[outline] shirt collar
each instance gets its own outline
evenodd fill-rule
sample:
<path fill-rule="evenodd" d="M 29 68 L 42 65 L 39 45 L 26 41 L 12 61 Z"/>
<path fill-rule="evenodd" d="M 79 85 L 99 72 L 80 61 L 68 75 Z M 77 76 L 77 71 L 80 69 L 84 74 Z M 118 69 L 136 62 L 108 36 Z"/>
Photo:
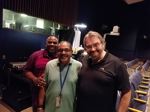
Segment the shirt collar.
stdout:
<path fill-rule="evenodd" d="M 44 49 L 43 52 L 43 56 L 44 58 L 48 58 L 52 59 L 56 58 L 56 54 L 55 53 L 50 55 L 46 49 Z"/>
<path fill-rule="evenodd" d="M 67 65 L 72 65 L 72 62 L 73 60 L 71 56 L 70 61 Z M 58 67 L 61 63 L 59 62 L 59 58 L 57 61 L 57 62 Z"/>

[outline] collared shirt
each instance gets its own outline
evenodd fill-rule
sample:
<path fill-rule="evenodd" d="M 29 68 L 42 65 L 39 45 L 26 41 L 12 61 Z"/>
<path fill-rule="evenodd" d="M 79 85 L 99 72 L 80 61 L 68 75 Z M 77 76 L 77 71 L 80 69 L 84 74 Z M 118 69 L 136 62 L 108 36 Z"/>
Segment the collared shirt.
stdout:
<path fill-rule="evenodd" d="M 83 60 L 83 65 L 81 70 L 79 74 L 78 80 L 77 99 L 77 112 L 114 112 L 116 111 L 115 108 L 117 96 L 117 91 L 120 90 L 118 91 L 130 90 L 129 75 L 127 72 L 125 64 L 118 59 L 118 58 L 113 55 L 107 52 L 103 59 L 96 63 L 92 63 L 92 60 L 88 58 L 85 57 Z"/>
<path fill-rule="evenodd" d="M 45 111 L 46 112 L 73 112 L 74 106 L 74 101 L 76 94 L 76 85 L 78 77 L 78 72 L 80 71 L 82 64 L 78 61 L 75 60 L 71 58 L 70 63 L 70 65 L 68 65 L 64 66 L 62 71 L 64 71 L 64 73 L 60 74 L 60 68 L 59 60 L 57 59 L 52 60 L 47 63 L 45 71 L 45 78 L 47 85 L 46 94 Z M 60 107 L 58 109 L 55 105 L 56 101 L 56 97 L 60 94 L 61 87 L 60 86 L 60 75 L 66 75 L 66 72 L 68 68 L 68 66 L 70 66 L 68 71 L 66 79 L 64 85 L 62 89 L 62 95 L 61 93 L 62 98 L 62 102 Z"/>
<path fill-rule="evenodd" d="M 48 56 L 48 51 L 46 50 L 37 50 L 39 51 L 35 51 L 30 57 L 27 62 L 27 63 L 24 68 L 24 71 L 29 71 L 33 72 L 34 75 L 38 77 L 39 76 L 43 74 L 45 69 L 45 67 L 48 61 L 52 60 L 52 59 L 56 58 L 56 55 L 52 56 Z"/>

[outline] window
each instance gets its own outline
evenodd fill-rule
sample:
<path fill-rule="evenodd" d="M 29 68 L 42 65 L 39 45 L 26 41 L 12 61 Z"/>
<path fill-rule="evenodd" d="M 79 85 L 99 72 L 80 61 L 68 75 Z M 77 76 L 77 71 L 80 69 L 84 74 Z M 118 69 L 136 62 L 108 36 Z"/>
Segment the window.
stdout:
<path fill-rule="evenodd" d="M 3 10 L 3 28 L 7 28 L 21 31 L 33 32 L 38 33 L 51 35 L 49 34 L 57 34 L 58 30 L 63 30 L 68 28 L 67 26 L 51 21 L 45 20 L 40 18 L 34 17 L 24 14 L 15 12 L 10 10 L 4 9 Z"/>

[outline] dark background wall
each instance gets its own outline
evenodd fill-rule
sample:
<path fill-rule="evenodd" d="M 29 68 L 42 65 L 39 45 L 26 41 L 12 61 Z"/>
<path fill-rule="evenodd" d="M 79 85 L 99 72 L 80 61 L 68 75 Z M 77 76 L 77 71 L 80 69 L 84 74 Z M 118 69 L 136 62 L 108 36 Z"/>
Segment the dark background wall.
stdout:
<path fill-rule="evenodd" d="M 31 54 L 32 53 L 37 50 L 44 49 L 45 47 L 45 41 L 48 36 L 49 35 L 44 35 L 37 33 L 27 32 L 17 31 L 10 29 L 4 28 L 2 29 L 1 27 L 0 32 L 0 56 L 2 56 L 2 54 L 5 54 L 7 57 L 9 61 L 26 61 Z M 58 33 L 59 41 L 66 40 L 70 42 L 71 43 L 73 42 L 74 32 L 74 30 L 72 29 L 68 30 L 59 30 Z"/>
<path fill-rule="evenodd" d="M 105 33 L 109 33 L 114 25 L 118 25 L 120 28 L 120 35 L 119 37 L 109 36 L 107 38 L 107 49 L 114 54 L 121 57 L 130 58 L 140 57 L 141 58 L 150 58 L 150 7 L 150 1 L 148 0 L 143 0 L 143 2 L 139 2 L 131 4 L 127 4 L 124 0 L 98 0 L 86 2 L 86 0 L 80 0 L 80 10 L 78 18 L 79 23 L 81 21 L 87 23 L 89 31 L 90 30 L 94 30 L 99 32 L 103 35 Z"/>
<path fill-rule="evenodd" d="M 5 54 L 10 61 L 21 61 L 26 60 L 33 51 L 38 50 L 45 47 L 44 44 L 45 44 L 45 40 L 47 37 L 48 36 L 44 35 L 28 32 L 24 32 L 16 31 L 9 29 L 0 29 L 0 55 Z"/>

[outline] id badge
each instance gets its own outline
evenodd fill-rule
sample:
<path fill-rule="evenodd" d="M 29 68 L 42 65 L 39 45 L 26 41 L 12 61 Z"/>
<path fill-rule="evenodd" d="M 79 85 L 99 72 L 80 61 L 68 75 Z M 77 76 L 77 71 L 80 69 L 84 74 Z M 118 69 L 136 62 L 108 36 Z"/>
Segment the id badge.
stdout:
<path fill-rule="evenodd" d="M 56 99 L 56 106 L 55 104 L 56 108 L 59 108 L 61 104 L 61 96 L 57 96 Z"/>

